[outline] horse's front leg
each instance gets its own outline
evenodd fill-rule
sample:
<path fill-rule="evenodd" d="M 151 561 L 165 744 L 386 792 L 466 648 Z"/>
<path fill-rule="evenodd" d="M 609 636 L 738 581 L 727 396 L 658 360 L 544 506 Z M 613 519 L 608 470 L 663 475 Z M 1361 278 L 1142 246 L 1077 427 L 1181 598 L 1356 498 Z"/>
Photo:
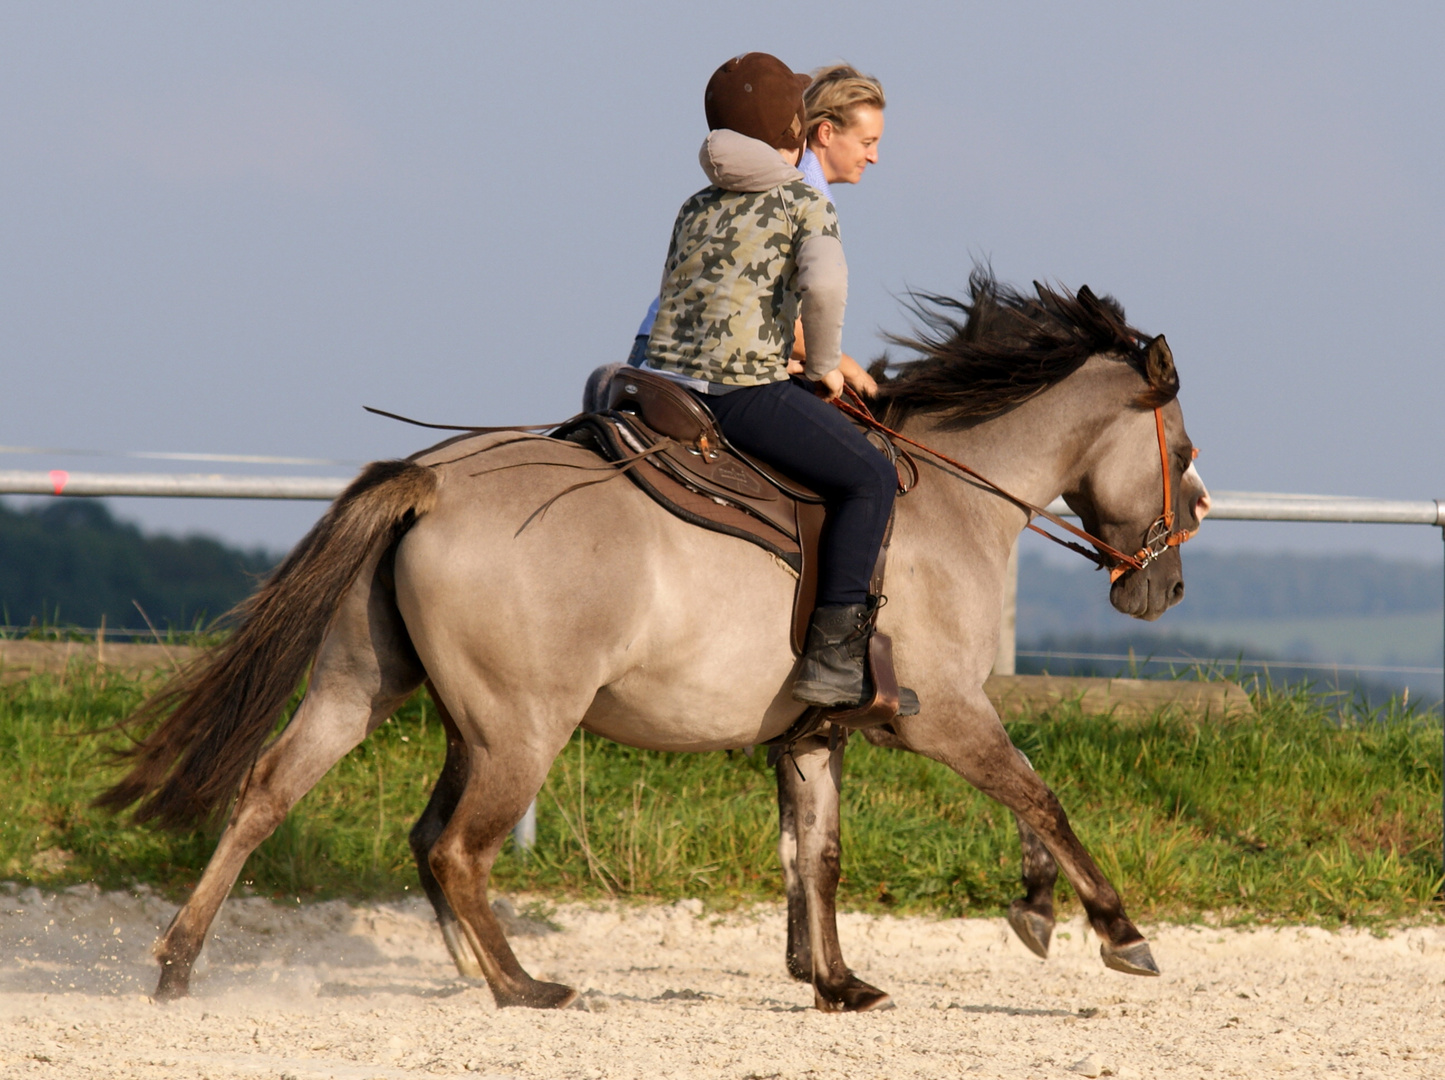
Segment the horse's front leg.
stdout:
<path fill-rule="evenodd" d="M 1025 896 L 1012 901 L 1008 914 L 1009 925 L 1027 948 L 1042 958 L 1047 957 L 1055 922 L 1053 896 L 1059 868 L 1039 835 L 1015 813 L 1014 818 L 1021 845 L 1021 875 Z M 883 748 L 914 751 L 888 724 L 865 729 L 862 733 L 870 743 Z M 790 972 L 792 959 L 793 894 L 789 885 L 789 950 Z M 788 867 L 785 861 L 785 881 L 788 880 Z"/>
<path fill-rule="evenodd" d="M 1077 892 L 1091 924 L 1101 940 L 1101 955 L 1107 967 L 1130 974 L 1151 975 L 1160 974 L 1144 937 L 1126 915 L 1120 897 L 1076 836 L 1057 798 L 1010 741 L 991 704 L 981 690 L 956 703 L 951 719 L 940 719 L 944 712 L 893 721 L 906 746 L 949 766 L 984 793 L 1012 810 L 1020 821 L 1034 832 Z"/>
<path fill-rule="evenodd" d="M 787 900 L 787 940 L 785 958 L 787 970 L 791 977 L 801 982 L 812 982 L 812 958 L 808 924 L 808 904 L 798 866 L 798 840 L 796 784 L 788 781 L 783 772 L 793 768 L 791 756 L 780 746 L 771 746 L 767 760 L 776 772 L 779 819 L 779 858 L 782 869 Z"/>
<path fill-rule="evenodd" d="M 1014 817 L 1021 846 L 1022 880 L 1026 895 L 1011 902 L 1008 913 L 1008 923 L 1025 946 L 1041 958 L 1047 958 L 1053 930 L 1055 925 L 1054 892 L 1058 874 L 1058 865 L 1039 834 L 1015 812 Z"/>
<path fill-rule="evenodd" d="M 814 735 L 797 742 L 787 751 L 770 753 L 777 774 L 780 817 L 780 851 L 789 898 L 788 966 L 791 975 L 814 984 L 816 1006 L 823 1011 L 865 1011 L 889 1003 L 889 995 L 856 977 L 844 962 L 837 931 L 835 902 L 841 863 L 840 822 L 840 788 L 845 739 L 837 739 L 830 748 L 828 738 Z"/>

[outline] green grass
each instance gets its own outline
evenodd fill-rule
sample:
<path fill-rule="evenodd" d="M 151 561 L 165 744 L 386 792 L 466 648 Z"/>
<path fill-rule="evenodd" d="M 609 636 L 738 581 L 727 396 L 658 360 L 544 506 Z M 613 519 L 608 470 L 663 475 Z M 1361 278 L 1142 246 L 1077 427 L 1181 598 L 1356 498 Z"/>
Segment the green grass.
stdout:
<path fill-rule="evenodd" d="M 1365 717 L 1303 692 L 1262 694 L 1256 718 L 1218 726 L 1166 712 L 1145 723 L 1123 724 L 1065 706 L 1036 721 L 1011 724 L 1011 734 L 1060 797 L 1083 841 L 1122 893 L 1131 914 L 1142 918 L 1306 921 L 1327 925 L 1440 915 L 1441 722 L 1395 706 Z M 762 754 L 671 755 L 639 751 L 576 735 L 554 766 L 539 801 L 538 844 L 525 861 L 508 845 L 496 868 L 497 886 L 565 899 L 613 895 L 665 899 L 697 895 L 716 908 L 780 895 L 773 779 Z M 196 881 L 214 842 L 214 833 L 172 837 L 90 809 L 88 803 L 114 774 L 102 750 L 121 739 L 117 733 L 95 735 L 141 701 L 148 683 L 74 672 L 0 687 L 0 877 L 53 888 L 90 880 L 110 889 L 142 880 L 176 896 Z M 1017 891 L 1018 846 L 1010 816 L 938 764 L 852 741 L 845 776 L 843 904 L 856 909 L 979 915 L 1000 913 Z M 405 837 L 444 758 L 441 731 L 429 702 L 419 696 L 334 769 L 247 864 L 242 883 L 258 893 L 285 898 L 390 896 L 417 889 Z"/>

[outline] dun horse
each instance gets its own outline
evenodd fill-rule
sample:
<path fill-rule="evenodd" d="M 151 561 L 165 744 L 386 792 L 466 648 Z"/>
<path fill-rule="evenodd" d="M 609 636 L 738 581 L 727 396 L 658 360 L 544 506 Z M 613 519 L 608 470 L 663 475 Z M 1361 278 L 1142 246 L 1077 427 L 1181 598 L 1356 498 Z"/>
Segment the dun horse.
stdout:
<path fill-rule="evenodd" d="M 793 578 L 759 547 L 682 522 L 625 480 L 582 487 L 535 514 L 598 459 L 585 447 L 549 438 L 486 434 L 453 439 L 408 460 L 370 464 L 254 596 L 239 608 L 235 635 L 145 705 L 134 719 L 153 728 L 102 803 L 178 829 L 231 807 L 228 823 L 198 885 L 157 945 L 160 999 L 182 997 L 212 921 L 248 856 L 322 776 L 425 682 L 449 726 L 448 764 L 412 842 L 457 966 L 483 974 L 500 1006 L 564 1007 L 576 996 L 572 987 L 532 979 L 515 958 L 487 901 L 488 876 L 504 841 L 576 728 L 647 750 L 707 751 L 761 744 L 787 731 L 803 710 L 788 694 L 795 661 L 788 644 Z M 1161 516 L 1161 453 L 1171 516 L 1185 533 L 1196 528 L 1209 507 L 1177 400 L 1178 380 L 1167 344 L 1130 328 L 1113 301 L 1042 288 L 1029 298 L 975 274 L 969 302 L 925 297 L 918 358 L 880 387 L 881 418 L 892 427 L 979 472 L 1018 498 L 1016 502 L 926 456 L 917 488 L 898 502 L 880 629 L 892 635 L 899 679 L 919 692 L 923 712 L 870 733 L 870 738 L 942 761 L 1019 818 L 1031 896 L 1015 907 L 1015 928 L 1052 926 L 1048 895 L 1055 863 L 1077 891 L 1111 969 L 1156 975 L 1153 957 L 1118 896 L 1075 835 L 1058 800 L 1012 744 L 982 688 L 995 654 L 1008 550 L 1030 516 L 1020 502 L 1041 506 L 1062 495 L 1101 545 L 1129 553 L 1149 544 Z M 815 735 L 792 747 L 797 768 L 781 772 L 782 852 L 790 902 L 789 970 L 813 984 L 820 1009 L 868 1009 L 887 999 L 844 964 L 834 922 L 841 745 Z M 1183 596 L 1178 548 L 1167 547 L 1112 581 L 1110 600 L 1121 613 L 1152 620 Z M 308 691 L 283 733 L 267 745 L 275 720 L 310 665 Z"/>

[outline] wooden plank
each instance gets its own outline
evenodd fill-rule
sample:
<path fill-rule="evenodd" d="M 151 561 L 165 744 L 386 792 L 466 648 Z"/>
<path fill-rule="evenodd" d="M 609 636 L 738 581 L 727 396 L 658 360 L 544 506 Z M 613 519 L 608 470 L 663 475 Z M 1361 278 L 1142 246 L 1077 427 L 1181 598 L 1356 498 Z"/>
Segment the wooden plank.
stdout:
<path fill-rule="evenodd" d="M 0 644 L 0 682 L 11 683 L 39 674 L 60 674 L 73 665 L 134 674 L 171 670 L 185 663 L 204 650 L 192 646 L 84 641 L 65 641 L 2 640 Z"/>
<path fill-rule="evenodd" d="M 1170 705 L 1191 714 L 1204 714 L 1215 719 L 1252 715 L 1253 709 L 1248 693 L 1236 683 L 1224 681 L 1151 680 L 1120 678 L 1065 677 L 1041 675 L 994 675 L 985 682 L 985 691 L 1003 718 L 1012 719 L 1029 716 L 1069 702 L 1077 702 L 1084 713 L 1109 713 L 1120 719 L 1143 719 Z"/>
<path fill-rule="evenodd" d="M 1086 713 L 1109 713 L 1121 719 L 1145 718 L 1168 706 L 1217 719 L 1253 713 L 1250 697 L 1237 683 L 1217 681 L 1211 682 L 1046 676 L 1042 675 L 992 675 L 985 684 L 985 691 L 1005 720 L 1033 715 L 1075 700 Z M 37 674 L 60 674 L 73 665 L 98 667 L 127 674 L 160 673 L 186 663 L 204 650 L 197 647 L 146 643 L 11 641 L 0 641 L 0 682 L 13 682 Z"/>

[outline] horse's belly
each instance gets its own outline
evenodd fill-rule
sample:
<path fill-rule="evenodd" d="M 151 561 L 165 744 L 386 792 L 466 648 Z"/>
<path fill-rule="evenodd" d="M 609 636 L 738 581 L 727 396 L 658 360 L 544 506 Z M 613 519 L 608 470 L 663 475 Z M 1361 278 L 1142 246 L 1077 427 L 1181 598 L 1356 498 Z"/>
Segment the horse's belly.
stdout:
<path fill-rule="evenodd" d="M 582 723 L 589 731 L 618 742 L 647 749 L 678 751 L 705 751 L 759 744 L 785 731 L 804 709 L 788 695 L 793 675 L 793 661 L 787 647 L 757 651 L 762 655 L 748 655 L 749 650 L 736 650 L 690 672 L 681 669 L 676 657 L 662 665 L 641 664 L 599 690 Z"/>

